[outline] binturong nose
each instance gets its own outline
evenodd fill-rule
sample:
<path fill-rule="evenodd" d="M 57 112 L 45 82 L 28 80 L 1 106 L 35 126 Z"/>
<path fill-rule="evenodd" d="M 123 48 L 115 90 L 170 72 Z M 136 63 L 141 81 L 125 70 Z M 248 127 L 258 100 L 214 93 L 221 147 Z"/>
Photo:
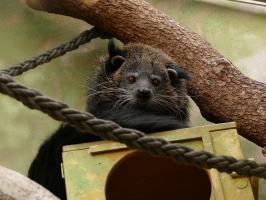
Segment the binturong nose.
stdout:
<path fill-rule="evenodd" d="M 147 100 L 151 98 L 152 94 L 151 90 L 148 88 L 141 88 L 137 89 L 136 93 L 138 98 L 142 100 Z"/>

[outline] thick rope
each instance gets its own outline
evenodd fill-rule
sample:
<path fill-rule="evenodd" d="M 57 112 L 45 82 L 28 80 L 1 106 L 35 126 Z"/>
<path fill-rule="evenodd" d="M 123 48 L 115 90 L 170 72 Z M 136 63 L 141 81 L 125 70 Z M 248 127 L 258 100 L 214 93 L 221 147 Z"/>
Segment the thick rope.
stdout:
<path fill-rule="evenodd" d="M 140 131 L 122 128 L 117 124 L 111 121 L 103 120 L 97 118 L 90 113 L 86 112 L 80 112 L 74 109 L 69 108 L 66 104 L 54 100 L 44 96 L 37 91 L 29 89 L 22 85 L 17 83 L 8 75 L 4 74 L 0 74 L 0 92 L 16 99 L 21 102 L 29 108 L 39 110 L 49 115 L 53 118 L 60 121 L 66 122 L 78 129 L 80 131 L 97 135 L 104 139 L 121 142 L 132 148 L 144 150 L 156 155 L 169 157 L 180 162 L 194 164 L 201 167 L 208 168 L 214 168 L 220 171 L 229 173 L 236 172 L 241 175 L 260 177 L 266 179 L 266 164 L 257 164 L 256 162 L 248 160 L 238 160 L 230 156 L 217 156 L 205 151 L 196 151 L 190 148 L 177 144 L 173 144 L 163 139 L 154 138 L 146 135 Z"/>
<path fill-rule="evenodd" d="M 92 30 L 87 30 L 83 32 L 78 36 L 70 41 L 55 48 L 37 56 L 23 62 L 15 65 L 7 69 L 0 71 L 0 73 L 5 73 L 10 75 L 13 76 L 21 75 L 22 73 L 27 71 L 33 69 L 38 66 L 49 62 L 53 59 L 62 56 L 66 53 L 74 50 L 79 48 L 80 46 L 89 42 L 93 39 L 99 37 L 104 39 L 105 38 L 110 38 L 103 33 L 95 28 L 90 29 Z"/>
<path fill-rule="evenodd" d="M 144 150 L 158 156 L 168 157 L 179 162 L 191 164 L 207 169 L 214 168 L 222 172 L 230 173 L 235 172 L 240 175 L 249 176 L 255 176 L 266 179 L 266 163 L 259 164 L 254 161 L 248 160 L 237 160 L 236 158 L 229 156 L 217 156 L 205 151 L 196 151 L 188 147 L 171 143 L 163 139 L 155 138 L 148 136 L 144 133 L 136 130 L 123 128 L 111 121 L 99 119 L 87 112 L 81 112 L 71 108 L 67 105 L 61 102 L 53 100 L 48 97 L 44 96 L 36 90 L 29 89 L 22 85 L 15 82 L 10 75 L 14 75 L 21 74 L 33 67 L 24 67 L 24 65 L 20 65 L 14 70 L 3 70 L 4 73 L 0 73 L 0 92 L 16 99 L 31 109 L 39 110 L 47 114 L 56 120 L 68 123 L 82 132 L 94 134 L 104 139 L 116 141 L 126 144 L 128 147 L 141 150 Z M 38 57 L 29 60 L 36 66 Z M 47 56 L 51 61 L 51 57 L 47 54 Z M 46 63 L 45 59 L 40 63 Z M 65 49 L 66 53 L 70 49 Z M 62 56 L 65 53 L 61 52 Z M 82 35 L 78 37 L 84 37 Z M 27 61 L 23 63 L 29 63 Z"/>

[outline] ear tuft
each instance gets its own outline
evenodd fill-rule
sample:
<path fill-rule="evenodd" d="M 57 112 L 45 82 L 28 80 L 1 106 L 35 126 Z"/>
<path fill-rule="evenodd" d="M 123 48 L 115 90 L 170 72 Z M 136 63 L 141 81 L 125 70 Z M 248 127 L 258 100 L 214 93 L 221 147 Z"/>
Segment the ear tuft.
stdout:
<path fill-rule="evenodd" d="M 121 66 L 125 60 L 125 58 L 119 55 L 117 55 L 113 57 L 110 59 L 112 65 L 115 66 Z"/>
<path fill-rule="evenodd" d="M 178 83 L 180 79 L 190 80 L 191 78 L 189 74 L 174 63 L 168 63 L 165 65 L 167 69 L 167 71 L 171 80 L 172 84 L 174 84 Z"/>
<path fill-rule="evenodd" d="M 179 80 L 180 79 L 191 80 L 191 76 L 188 74 L 190 73 L 188 73 L 182 69 L 180 67 L 177 73 L 178 73 Z"/>
<path fill-rule="evenodd" d="M 121 55 L 122 54 L 122 50 L 118 47 L 117 47 L 114 39 L 110 39 L 108 43 L 108 49 L 109 57 L 110 59 L 115 56 L 117 55 Z"/>
<path fill-rule="evenodd" d="M 178 79 L 178 75 L 176 71 L 176 70 L 169 68 L 168 67 L 167 71 L 171 81 L 173 80 L 177 80 Z"/>
<path fill-rule="evenodd" d="M 114 72 L 119 69 L 125 60 L 125 57 L 123 57 L 123 50 L 116 46 L 115 41 L 114 39 L 110 39 L 108 43 L 108 49 L 109 57 L 105 64 L 105 70 L 107 74 L 113 73 Z"/>

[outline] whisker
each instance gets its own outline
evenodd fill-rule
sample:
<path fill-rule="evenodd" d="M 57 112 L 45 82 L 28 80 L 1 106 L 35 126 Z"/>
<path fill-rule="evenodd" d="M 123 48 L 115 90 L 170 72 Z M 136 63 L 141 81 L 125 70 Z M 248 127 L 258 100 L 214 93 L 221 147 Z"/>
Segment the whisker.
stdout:
<path fill-rule="evenodd" d="M 111 108 L 114 109 L 119 108 L 121 106 L 125 103 L 131 100 L 128 96 L 124 95 L 125 96 L 121 96 L 121 98 L 117 100 L 113 107 Z"/>
<path fill-rule="evenodd" d="M 88 97 L 94 96 L 101 93 L 102 93 L 100 90 L 99 92 L 91 93 L 85 96 Z"/>

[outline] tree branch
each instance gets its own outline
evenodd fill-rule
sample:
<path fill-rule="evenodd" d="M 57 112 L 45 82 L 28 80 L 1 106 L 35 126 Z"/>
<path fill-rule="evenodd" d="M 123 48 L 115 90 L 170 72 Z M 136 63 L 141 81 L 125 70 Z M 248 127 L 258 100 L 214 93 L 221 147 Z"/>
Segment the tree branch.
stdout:
<path fill-rule="evenodd" d="M 188 85 L 189 93 L 200 109 L 203 116 L 208 120 L 212 122 L 223 122 L 236 121 L 238 126 L 239 133 L 243 136 L 261 146 L 266 146 L 266 85 L 244 76 L 230 61 L 225 58 L 198 35 L 175 21 L 161 12 L 157 10 L 143 0 L 57 0 L 27 0 L 32 7 L 54 13 L 65 15 L 84 20 L 111 34 L 124 42 L 141 42 L 163 50 L 173 58 L 178 63 L 191 73 L 193 77 L 192 81 Z"/>
<path fill-rule="evenodd" d="M 38 10 L 44 10 L 44 8 L 42 6 L 40 1 L 38 0 L 26 0 L 26 3 L 32 8 Z"/>
<path fill-rule="evenodd" d="M 0 166 L 0 200 L 36 200 L 40 199 L 45 200 L 60 200 L 44 188 L 36 183 L 18 173 Z"/>

